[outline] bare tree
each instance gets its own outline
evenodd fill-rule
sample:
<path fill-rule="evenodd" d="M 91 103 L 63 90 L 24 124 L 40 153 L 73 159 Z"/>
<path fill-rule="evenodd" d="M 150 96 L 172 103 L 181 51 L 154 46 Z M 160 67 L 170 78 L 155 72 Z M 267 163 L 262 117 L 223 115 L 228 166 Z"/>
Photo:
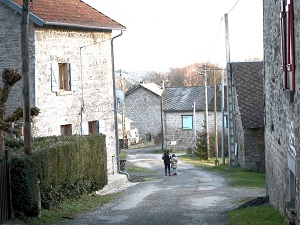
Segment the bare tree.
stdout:
<path fill-rule="evenodd" d="M 6 110 L 8 97 L 12 88 L 15 84 L 17 82 L 22 79 L 22 76 L 20 71 L 12 68 L 4 68 L 2 74 L 3 87 L 0 87 L 0 151 L 4 151 L 5 149 L 5 142 L 4 140 L 5 136 L 5 132 L 10 133 L 11 131 L 11 123 L 18 121 L 22 118 L 23 118 L 23 109 L 19 107 L 10 115 L 6 118 Z M 35 107 L 30 109 L 30 112 L 31 116 L 37 116 L 41 110 Z"/>

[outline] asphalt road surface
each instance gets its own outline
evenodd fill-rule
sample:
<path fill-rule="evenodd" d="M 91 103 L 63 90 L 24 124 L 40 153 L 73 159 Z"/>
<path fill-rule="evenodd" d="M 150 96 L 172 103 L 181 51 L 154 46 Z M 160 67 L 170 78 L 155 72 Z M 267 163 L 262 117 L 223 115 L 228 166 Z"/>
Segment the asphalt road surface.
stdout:
<path fill-rule="evenodd" d="M 133 165 L 150 169 L 156 172 L 149 174 L 149 180 L 143 182 L 139 182 L 122 190 L 121 195 L 117 197 L 111 202 L 95 209 L 91 212 L 79 215 L 76 219 L 63 221 L 58 225 L 91 225 L 108 224 L 137 225 L 197 225 L 226 225 L 226 213 L 252 198 L 265 196 L 265 189 L 250 189 L 232 188 L 228 186 L 226 181 L 222 176 L 200 169 L 188 164 L 182 163 L 179 157 L 178 176 L 165 176 L 163 161 L 160 154 L 153 154 L 153 148 L 143 148 L 145 149 L 127 150 L 127 166 Z"/>

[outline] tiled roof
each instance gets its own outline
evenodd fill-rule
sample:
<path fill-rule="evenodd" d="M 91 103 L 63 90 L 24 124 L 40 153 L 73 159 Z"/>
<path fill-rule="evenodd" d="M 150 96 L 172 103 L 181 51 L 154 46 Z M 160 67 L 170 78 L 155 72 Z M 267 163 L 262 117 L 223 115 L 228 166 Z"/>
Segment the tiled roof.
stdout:
<path fill-rule="evenodd" d="M 139 88 L 144 88 L 157 95 L 160 96 L 162 95 L 163 89 L 158 85 L 154 83 L 143 83 L 138 85 L 137 85 L 134 87 L 128 90 L 125 94 L 125 96 L 127 96 L 131 93 L 138 89 Z"/>
<path fill-rule="evenodd" d="M 29 3 L 29 12 L 41 20 L 46 25 L 52 25 L 67 26 L 88 28 L 112 30 L 113 29 L 123 30 L 127 28 L 110 18 L 80 0 L 37 0 Z M 13 3 L 17 4 L 17 6 L 22 8 L 22 0 L 2 0 L 0 1 L 12 8 L 15 8 Z"/>
<path fill-rule="evenodd" d="M 237 94 L 238 104 L 240 110 L 242 122 L 244 128 L 264 128 L 264 105 L 263 82 L 263 61 L 257 61 L 255 62 L 241 62 L 231 63 L 233 81 L 236 89 Z"/>
<path fill-rule="evenodd" d="M 195 100 L 196 107 L 196 111 L 205 111 L 205 87 L 201 86 L 184 86 L 182 87 L 166 87 L 163 96 L 164 111 L 174 112 L 175 111 L 191 111 Z M 214 111 L 214 87 L 207 87 L 208 95 L 208 111 Z M 217 91 L 217 110 L 221 112 L 221 91 Z M 225 91 L 224 98 L 225 96 L 224 103 L 224 108 L 226 111 L 226 92 Z"/>

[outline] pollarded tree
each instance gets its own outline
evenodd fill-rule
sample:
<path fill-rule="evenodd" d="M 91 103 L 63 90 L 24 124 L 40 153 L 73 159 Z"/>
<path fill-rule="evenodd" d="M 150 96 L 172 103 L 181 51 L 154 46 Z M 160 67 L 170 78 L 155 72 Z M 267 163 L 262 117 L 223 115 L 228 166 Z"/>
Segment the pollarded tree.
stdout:
<path fill-rule="evenodd" d="M 12 68 L 4 68 L 2 74 L 3 87 L 0 87 L 0 151 L 4 151 L 5 149 L 5 143 L 4 138 L 5 132 L 10 133 L 11 131 L 11 124 L 20 120 L 23 116 L 23 109 L 19 107 L 10 115 L 6 118 L 6 109 L 8 97 L 12 88 L 15 84 L 17 82 L 22 79 L 22 76 L 20 71 L 16 69 Z M 37 107 L 33 107 L 30 111 L 31 113 L 31 117 L 36 116 L 38 115 L 40 111 Z"/>

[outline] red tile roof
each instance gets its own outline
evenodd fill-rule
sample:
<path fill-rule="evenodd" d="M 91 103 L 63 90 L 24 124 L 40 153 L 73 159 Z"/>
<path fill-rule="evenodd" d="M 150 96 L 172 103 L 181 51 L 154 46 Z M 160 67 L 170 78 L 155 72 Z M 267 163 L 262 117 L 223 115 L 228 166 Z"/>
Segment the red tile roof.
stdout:
<path fill-rule="evenodd" d="M 53 25 L 58 25 L 86 27 L 90 27 L 100 29 L 116 29 L 123 30 L 127 28 L 117 22 L 98 11 L 92 7 L 85 3 L 80 0 L 36 0 L 32 2 L 34 3 L 29 2 L 29 12 L 30 12 L 39 18 L 45 21 L 46 24 Z M 22 7 L 22 0 L 13 0 L 11 1 Z"/>

